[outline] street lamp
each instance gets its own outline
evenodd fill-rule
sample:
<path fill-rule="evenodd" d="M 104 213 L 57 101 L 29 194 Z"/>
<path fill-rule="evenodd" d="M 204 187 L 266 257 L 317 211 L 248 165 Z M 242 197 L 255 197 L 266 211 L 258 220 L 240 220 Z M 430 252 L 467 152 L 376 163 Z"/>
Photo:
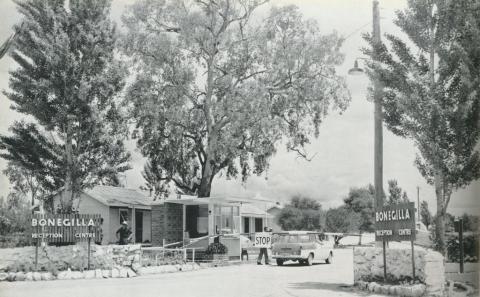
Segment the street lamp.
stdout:
<path fill-rule="evenodd" d="M 356 59 L 354 63 L 354 67 L 349 70 L 348 73 L 349 75 L 353 75 L 355 76 L 364 74 L 364 70 L 358 66 L 358 60 Z"/>
<path fill-rule="evenodd" d="M 382 96 L 382 87 L 380 81 L 374 77 L 373 84 L 374 117 L 374 176 L 375 198 L 375 204 L 378 209 L 383 206 L 384 195 L 383 186 L 383 125 Z M 380 43 L 381 41 L 379 15 L 379 1 L 374 0 L 372 9 L 373 23 L 373 30 L 372 35 L 375 43 Z M 358 66 L 358 59 L 362 58 L 357 58 L 354 63 L 354 67 L 347 72 L 351 75 L 360 75 L 364 73 L 364 70 Z M 373 55 L 376 56 L 376 51 L 374 50 Z"/>

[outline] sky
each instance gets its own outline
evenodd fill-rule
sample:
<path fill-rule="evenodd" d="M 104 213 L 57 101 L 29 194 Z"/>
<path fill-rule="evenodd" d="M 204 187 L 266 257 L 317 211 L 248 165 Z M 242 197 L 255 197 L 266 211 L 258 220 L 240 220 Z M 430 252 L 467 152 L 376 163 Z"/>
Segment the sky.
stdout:
<path fill-rule="evenodd" d="M 251 176 L 245 184 L 238 180 L 227 180 L 221 176 L 215 178 L 212 188 L 212 196 L 228 195 L 243 197 L 262 197 L 276 201 L 287 202 L 293 195 L 301 195 L 318 200 L 325 209 L 341 205 L 351 187 L 363 187 L 373 182 L 373 150 L 374 138 L 373 115 L 373 104 L 366 99 L 369 80 L 361 76 L 348 76 L 347 72 L 353 65 L 356 58 L 362 57 L 361 48 L 366 45 L 362 38 L 362 33 L 371 31 L 372 0 L 273 0 L 268 5 L 296 4 L 305 17 L 317 20 L 321 33 L 327 34 L 336 31 L 346 38 L 342 50 L 345 55 L 345 61 L 338 69 L 338 73 L 346 77 L 352 100 L 347 110 L 340 115 L 337 111 L 332 111 L 320 128 L 320 134 L 317 139 L 313 139 L 307 149 L 310 154 L 316 156 L 310 161 L 300 159 L 293 153 L 286 152 L 284 145 L 279 144 L 277 153 L 271 160 L 268 172 L 260 176 Z M 406 191 L 411 201 L 417 201 L 417 187 L 419 187 L 420 199 L 428 202 L 431 211 L 436 211 L 434 187 L 427 184 L 413 163 L 416 151 L 412 141 L 394 135 L 384 127 L 384 188 L 387 192 L 387 180 L 396 179 L 401 187 Z M 453 193 L 448 212 L 457 215 L 464 213 L 480 213 L 480 181 L 476 181 L 466 188 Z M 381 32 L 403 36 L 399 29 L 393 23 L 396 10 L 405 8 L 407 0 L 380 0 Z M 137 188 L 144 183 L 141 173 L 145 160 L 137 150 L 132 140 L 126 144 L 132 153 L 132 169 L 126 172 L 126 187 Z M 2 0 L 0 4 L 2 15 L 0 30 L 0 42 L 4 41 L 12 32 L 12 25 L 21 20 L 12 1 Z M 9 125 L 23 116 L 8 109 L 11 103 L 4 95 L 0 93 L 0 134 L 7 134 Z M 7 56 L 0 60 L 0 90 L 8 89 L 8 71 L 15 68 L 15 63 Z M 121 27 L 120 17 L 126 6 L 135 0 L 112 0 L 112 18 Z M 7 196 L 9 189 L 9 182 L 4 174 L 0 173 L 0 196 Z M 6 162 L 0 158 L 0 171 L 5 168 Z"/>

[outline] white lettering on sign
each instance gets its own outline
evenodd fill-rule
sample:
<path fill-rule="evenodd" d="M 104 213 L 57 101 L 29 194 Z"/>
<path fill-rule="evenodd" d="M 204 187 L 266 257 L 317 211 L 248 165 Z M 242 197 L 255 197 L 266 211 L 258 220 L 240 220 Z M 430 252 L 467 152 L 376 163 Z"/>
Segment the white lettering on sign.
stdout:
<path fill-rule="evenodd" d="M 407 236 L 411 235 L 411 229 L 399 229 L 398 231 L 398 235 L 405 236 Z"/>
<path fill-rule="evenodd" d="M 77 238 L 93 238 L 95 237 L 95 233 L 76 233 L 74 236 Z"/>
<path fill-rule="evenodd" d="M 45 226 L 64 226 L 68 227 L 73 226 L 95 226 L 94 220 L 92 219 L 80 219 L 76 218 L 76 219 L 65 218 L 63 219 L 59 218 L 37 219 L 33 218 L 32 221 L 32 227 L 40 226 L 44 227 Z"/>
<path fill-rule="evenodd" d="M 53 238 L 63 238 L 63 234 L 59 233 L 32 233 L 32 238 L 46 238 L 44 239 Z"/>
<path fill-rule="evenodd" d="M 394 209 L 396 210 L 391 210 L 377 211 L 375 215 L 375 218 L 376 222 L 393 221 L 405 220 L 409 220 L 411 218 L 409 209 Z"/>
<path fill-rule="evenodd" d="M 376 235 L 379 236 L 391 236 L 393 234 L 392 230 L 376 230 Z"/>
<path fill-rule="evenodd" d="M 271 237 L 271 233 L 267 232 L 262 232 L 258 233 L 255 233 L 255 236 L 253 244 L 255 247 L 266 248 L 270 248 L 271 246 L 272 241 Z"/>

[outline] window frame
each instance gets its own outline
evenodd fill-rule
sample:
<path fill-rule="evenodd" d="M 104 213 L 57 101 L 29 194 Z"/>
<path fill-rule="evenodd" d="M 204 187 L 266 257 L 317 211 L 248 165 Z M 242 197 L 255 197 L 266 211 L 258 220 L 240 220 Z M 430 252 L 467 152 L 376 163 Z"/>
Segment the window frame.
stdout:
<path fill-rule="evenodd" d="M 129 213 L 129 209 L 127 208 L 120 208 L 119 211 L 119 217 L 120 223 L 119 221 L 120 225 L 121 225 L 123 221 L 127 221 L 128 223 Z M 122 212 L 126 213 L 126 218 L 124 219 L 122 219 Z"/>

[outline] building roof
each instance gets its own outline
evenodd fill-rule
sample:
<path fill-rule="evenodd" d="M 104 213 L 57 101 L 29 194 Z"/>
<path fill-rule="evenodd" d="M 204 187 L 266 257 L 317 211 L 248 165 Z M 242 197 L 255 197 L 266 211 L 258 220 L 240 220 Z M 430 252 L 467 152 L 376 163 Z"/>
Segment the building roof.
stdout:
<path fill-rule="evenodd" d="M 85 191 L 85 195 L 86 194 L 99 202 L 108 206 L 126 207 L 130 207 L 134 206 L 135 208 L 150 209 L 153 201 L 148 197 L 142 193 L 137 190 L 133 189 L 124 188 L 111 186 L 96 186 L 91 189 Z"/>
<path fill-rule="evenodd" d="M 265 211 L 254 205 L 250 204 L 243 204 L 241 208 L 241 215 L 243 216 L 262 217 L 273 217 Z"/>

